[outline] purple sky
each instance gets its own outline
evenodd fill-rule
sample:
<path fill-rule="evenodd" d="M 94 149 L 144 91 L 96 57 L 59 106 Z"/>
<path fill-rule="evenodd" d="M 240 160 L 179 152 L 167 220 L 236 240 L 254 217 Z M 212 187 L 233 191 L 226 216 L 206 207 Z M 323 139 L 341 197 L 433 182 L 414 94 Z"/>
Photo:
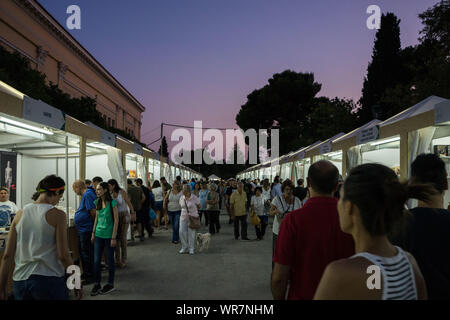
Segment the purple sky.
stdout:
<path fill-rule="evenodd" d="M 38 0 L 64 27 L 67 16 L 66 9 L 71 4 L 80 5 L 82 17 L 82 29 L 69 31 L 89 51 L 147 108 L 143 118 L 142 141 L 149 143 L 159 138 L 159 127 L 161 122 L 193 126 L 193 120 L 203 120 L 203 127 L 236 127 L 235 116 L 251 91 L 264 86 L 273 74 L 289 69 L 299 72 L 314 72 L 316 81 L 322 83 L 322 89 L 319 95 L 359 99 L 366 69 L 371 56 L 375 31 L 366 28 L 366 8 L 373 3 L 380 6 L 383 12 L 392 11 L 401 19 L 401 38 L 403 47 L 417 43 L 418 33 L 422 26 L 417 15 L 438 2 L 438 0 L 345 0 L 337 1 L 235 0 L 158 0 L 109 1 L 103 0 Z M 163 132 L 169 140 L 172 129 L 168 128 Z M 156 150 L 160 145 L 156 143 L 150 147 Z"/>

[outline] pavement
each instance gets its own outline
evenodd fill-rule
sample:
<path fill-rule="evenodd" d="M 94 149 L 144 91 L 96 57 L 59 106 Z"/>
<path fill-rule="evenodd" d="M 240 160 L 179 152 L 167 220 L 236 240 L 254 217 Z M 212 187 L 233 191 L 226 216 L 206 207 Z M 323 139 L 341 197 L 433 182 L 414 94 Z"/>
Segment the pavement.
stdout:
<path fill-rule="evenodd" d="M 234 239 L 233 225 L 228 223 L 228 215 L 222 211 L 220 218 L 221 226 L 220 233 L 212 236 L 209 250 L 191 255 L 177 253 L 181 248 L 181 243 L 177 245 L 171 242 L 172 230 L 169 224 L 169 230 L 163 230 L 154 233 L 153 238 L 145 238 L 144 242 L 138 241 L 128 246 L 128 257 L 127 266 L 122 269 L 116 268 L 115 281 L 115 291 L 108 294 L 91 297 L 90 292 L 93 285 L 84 286 L 84 300 L 213 300 L 272 300 L 270 284 L 272 245 L 272 230 L 270 224 L 267 228 L 265 238 L 260 241 L 256 240 L 254 225 L 248 224 L 248 237 L 255 240 L 247 241 Z M 106 283 L 108 272 L 102 272 L 102 286 Z M 203 224 L 200 232 L 205 233 L 209 231 Z"/>

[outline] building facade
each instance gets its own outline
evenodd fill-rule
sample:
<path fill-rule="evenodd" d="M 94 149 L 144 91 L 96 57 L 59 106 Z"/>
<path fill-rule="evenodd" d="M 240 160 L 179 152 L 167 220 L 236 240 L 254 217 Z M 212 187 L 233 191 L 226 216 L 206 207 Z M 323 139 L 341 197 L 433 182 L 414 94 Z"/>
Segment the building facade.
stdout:
<path fill-rule="evenodd" d="M 56 84 L 64 92 L 76 98 L 86 96 L 95 99 L 97 103 L 97 108 L 109 126 L 123 130 L 140 140 L 142 114 L 146 108 L 123 86 L 68 32 L 35 0 L 0 0 L 0 44 L 10 52 L 18 52 L 29 60 L 32 67 L 45 74 L 47 81 Z"/>

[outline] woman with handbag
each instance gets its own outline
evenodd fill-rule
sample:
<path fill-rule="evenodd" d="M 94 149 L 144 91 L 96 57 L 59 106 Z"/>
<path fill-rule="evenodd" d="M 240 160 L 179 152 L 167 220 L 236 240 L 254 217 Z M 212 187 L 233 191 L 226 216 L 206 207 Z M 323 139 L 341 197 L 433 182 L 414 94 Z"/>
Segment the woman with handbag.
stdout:
<path fill-rule="evenodd" d="M 169 218 L 173 229 L 172 239 L 172 243 L 177 244 L 179 243 L 179 225 L 181 213 L 180 199 L 182 195 L 180 182 L 176 179 L 173 183 L 173 187 L 166 196 L 164 204 L 164 209 L 168 211 Z"/>
<path fill-rule="evenodd" d="M 197 196 L 191 193 L 191 189 L 189 185 L 183 185 L 183 194 L 180 198 L 179 203 L 181 207 L 180 227 L 179 230 L 182 246 L 181 250 L 179 252 L 180 254 L 187 253 L 188 249 L 190 255 L 194 254 L 195 242 L 195 234 L 196 230 L 200 228 L 200 220 L 198 212 L 200 208 L 200 202 Z"/>
<path fill-rule="evenodd" d="M 127 234 L 129 227 L 131 221 L 136 221 L 136 214 L 130 201 L 127 192 L 119 186 L 117 181 L 115 179 L 108 180 L 109 190 L 112 194 L 112 198 L 117 202 L 117 206 L 119 215 L 118 229 L 117 234 L 117 245 L 115 248 L 115 261 L 116 265 L 120 268 L 124 268 L 126 266 L 127 254 Z"/>
<path fill-rule="evenodd" d="M 265 210 L 265 206 L 266 200 L 262 193 L 262 187 L 259 186 L 255 188 L 255 195 L 251 199 L 251 216 L 256 215 L 260 221 L 259 225 L 255 225 L 256 236 L 258 240 L 262 240 L 268 223 L 268 216 Z"/>

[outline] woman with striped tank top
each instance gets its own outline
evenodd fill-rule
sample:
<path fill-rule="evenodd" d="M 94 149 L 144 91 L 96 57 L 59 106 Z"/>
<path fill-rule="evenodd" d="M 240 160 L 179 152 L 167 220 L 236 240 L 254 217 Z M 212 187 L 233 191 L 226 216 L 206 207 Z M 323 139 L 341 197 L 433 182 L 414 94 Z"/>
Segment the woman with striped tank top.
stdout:
<path fill-rule="evenodd" d="M 355 243 L 355 255 L 349 258 L 332 262 L 325 270 L 315 295 L 314 299 L 342 299 L 346 300 L 363 299 L 386 300 L 408 300 L 427 299 L 426 285 L 420 270 L 413 256 L 390 243 L 387 236 L 397 229 L 407 211 L 405 205 L 408 199 L 417 199 L 428 203 L 435 192 L 430 186 L 407 183 L 400 183 L 396 174 L 389 168 L 379 164 L 364 164 L 352 169 L 340 191 L 340 199 L 338 203 L 338 209 L 341 229 L 346 233 L 351 234 Z"/>

